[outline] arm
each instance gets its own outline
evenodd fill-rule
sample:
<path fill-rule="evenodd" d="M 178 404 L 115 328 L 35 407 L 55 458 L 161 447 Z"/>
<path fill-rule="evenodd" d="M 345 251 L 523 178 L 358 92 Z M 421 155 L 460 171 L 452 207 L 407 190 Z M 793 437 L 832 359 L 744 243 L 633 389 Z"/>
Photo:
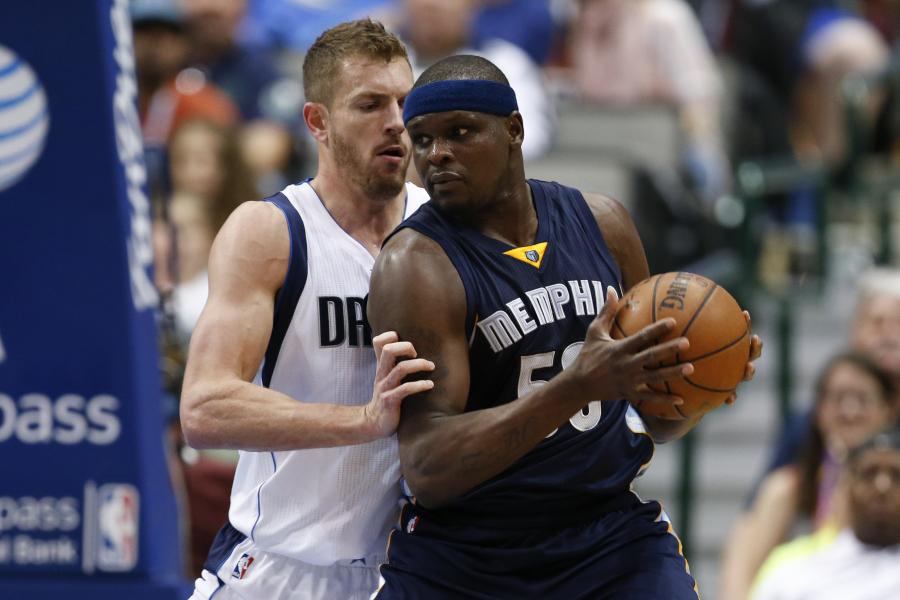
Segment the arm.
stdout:
<path fill-rule="evenodd" d="M 585 199 L 593 212 L 605 241 L 621 270 L 623 293 L 650 276 L 649 268 L 643 246 L 636 228 L 627 210 L 618 201 L 599 194 L 583 193 Z M 637 407 L 655 443 L 663 443 L 680 438 L 703 419 L 699 414 L 683 420 L 669 420 L 647 415 Z"/>
<path fill-rule="evenodd" d="M 403 376 L 413 371 L 426 370 L 431 366 L 427 361 L 409 360 L 394 366 L 398 357 L 415 358 L 415 352 L 408 343 L 397 343 L 391 335 L 380 338 L 375 346 L 379 359 L 373 401 L 364 406 L 343 406 L 306 402 L 251 383 L 262 361 L 272 330 L 275 294 L 284 282 L 290 257 L 288 228 L 279 208 L 264 202 L 249 202 L 239 207 L 226 222 L 213 244 L 209 261 L 210 296 L 192 336 L 184 381 L 181 404 L 182 425 L 187 442 L 197 448 L 219 447 L 252 450 L 283 450 L 364 443 L 392 433 L 399 415 L 399 403 L 405 395 L 431 386 L 430 382 L 423 381 L 399 385 Z"/>
<path fill-rule="evenodd" d="M 464 412 L 469 392 L 469 348 L 465 333 L 466 300 L 463 285 L 449 259 L 435 242 L 416 232 L 404 229 L 390 240 L 381 253 L 373 273 L 368 308 L 373 331 L 395 330 L 403 340 L 411 341 L 422 355 L 430 358 L 440 367 L 431 375 L 436 387 L 414 402 L 404 405 L 399 432 L 401 468 L 419 503 L 432 508 L 446 504 L 477 485 L 503 471 L 596 397 L 597 390 L 606 390 L 606 400 L 620 398 L 636 385 L 674 378 L 684 365 L 654 369 L 645 367 L 676 354 L 680 346 L 679 340 L 656 346 L 650 344 L 674 326 L 674 320 L 663 320 L 630 337 L 616 342 L 608 335 L 616 304 L 613 297 L 589 329 L 585 344 L 574 364 L 546 384 L 509 403 L 480 411 Z M 646 391 L 648 399 L 668 396 Z"/>
<path fill-rule="evenodd" d="M 756 575 L 769 553 L 786 538 L 796 516 L 798 496 L 798 480 L 792 467 L 782 467 L 764 478 L 756 498 L 748 511 L 739 516 L 729 535 L 723 551 L 721 592 L 723 600 L 746 600 Z"/>

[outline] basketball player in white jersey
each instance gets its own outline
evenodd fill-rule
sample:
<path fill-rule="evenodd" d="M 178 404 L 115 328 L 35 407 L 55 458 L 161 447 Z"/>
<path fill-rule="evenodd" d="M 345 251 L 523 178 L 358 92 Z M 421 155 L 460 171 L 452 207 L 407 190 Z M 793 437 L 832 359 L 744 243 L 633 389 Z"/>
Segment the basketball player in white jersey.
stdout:
<path fill-rule="evenodd" d="M 312 180 L 293 185 L 265 201 L 244 203 L 230 216 L 213 245 L 209 263 L 210 296 L 192 338 L 182 398 L 182 424 L 188 443 L 197 448 L 235 448 L 241 450 L 231 497 L 229 521 L 216 538 L 192 598 L 275 600 L 289 598 L 308 600 L 365 599 L 375 589 L 386 536 L 396 517 L 400 489 L 395 431 L 403 398 L 433 387 L 431 380 L 403 382 L 405 376 L 434 369 L 432 362 L 417 358 L 414 348 L 391 333 L 373 339 L 364 317 L 370 272 L 384 237 L 428 198 L 423 190 L 404 182 L 411 150 L 402 119 L 402 104 L 413 82 L 404 46 L 378 23 L 365 20 L 341 24 L 323 33 L 308 51 L 304 64 L 304 119 L 318 147 L 318 173 Z"/>

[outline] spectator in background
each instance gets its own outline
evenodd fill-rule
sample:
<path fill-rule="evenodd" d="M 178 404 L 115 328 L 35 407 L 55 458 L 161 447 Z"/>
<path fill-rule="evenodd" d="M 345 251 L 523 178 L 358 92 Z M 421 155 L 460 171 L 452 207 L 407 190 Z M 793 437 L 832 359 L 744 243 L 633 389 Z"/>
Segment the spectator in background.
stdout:
<path fill-rule="evenodd" d="M 243 159 L 235 130 L 204 119 L 194 119 L 184 122 L 174 134 L 169 147 L 167 170 L 171 176 L 172 200 L 163 203 L 154 216 L 155 276 L 157 287 L 164 297 L 168 297 L 177 285 L 185 281 L 177 266 L 180 249 L 177 243 L 177 233 L 171 220 L 171 201 L 182 195 L 190 196 L 203 203 L 203 209 L 215 234 L 234 208 L 242 202 L 253 198 L 256 190 L 252 174 Z M 185 331 L 179 331 L 178 338 L 184 340 Z"/>
<path fill-rule="evenodd" d="M 305 53 L 322 31 L 345 21 L 366 17 L 377 18 L 389 13 L 396 0 L 254 0 L 248 6 L 247 19 L 242 28 L 241 37 L 248 45 L 270 49 L 285 50 L 301 54 Z"/>
<path fill-rule="evenodd" d="M 247 7 L 247 0 L 184 0 L 187 27 L 191 43 L 191 64 L 202 70 L 209 79 L 229 96 L 239 109 L 243 121 L 240 132 L 244 158 L 263 187 L 262 193 L 267 194 L 284 186 L 286 172 L 295 147 L 294 134 L 298 131 L 303 97 L 301 85 L 283 74 L 267 54 L 259 50 L 248 49 L 238 44 L 236 36 Z"/>
<path fill-rule="evenodd" d="M 768 555 L 804 518 L 810 522 L 814 530 L 827 526 L 842 526 L 845 521 L 844 507 L 834 500 L 840 464 L 850 450 L 874 433 L 896 423 L 898 411 L 894 398 L 895 389 L 891 377 L 865 355 L 849 352 L 833 358 L 823 370 L 817 383 L 813 423 L 794 461 L 771 472 L 765 477 L 752 504 L 734 526 L 725 547 L 722 570 L 722 600 L 745 600 L 758 570 Z"/>
<path fill-rule="evenodd" d="M 845 113 L 841 91 L 842 80 L 851 75 L 876 73 L 887 65 L 888 51 L 877 30 L 853 12 L 834 8 L 835 2 L 827 0 L 775 0 L 767 1 L 733 0 L 737 5 L 731 21 L 731 51 L 737 67 L 737 96 L 733 154 L 736 160 L 765 157 L 792 157 L 801 163 L 836 168 L 847 158 Z M 769 198 L 771 216 L 775 224 L 784 228 L 766 238 L 763 253 L 776 261 L 765 268 L 771 280 L 779 263 L 795 271 L 802 271 L 814 265 L 815 241 L 814 228 L 818 212 L 817 190 L 808 186 L 800 186 L 790 192 Z M 866 117 L 871 126 L 880 110 L 881 99 L 874 95 Z"/>
<path fill-rule="evenodd" d="M 808 552 L 795 548 L 786 548 L 766 566 L 752 595 L 752 600 L 883 600 L 900 597 L 900 430 L 895 429 L 876 435 L 851 452 L 843 469 L 845 485 L 842 491 L 848 506 L 847 523 L 831 544 L 813 544 Z"/>
<path fill-rule="evenodd" d="M 490 60 L 504 72 L 516 93 L 520 111 L 529 128 L 524 140 L 523 153 L 526 160 L 535 158 L 546 152 L 551 145 L 554 110 L 539 67 L 520 46 L 498 38 L 473 40 L 472 27 L 478 5 L 477 0 L 457 0 L 450 2 L 443 0 L 403 0 L 400 31 L 407 44 L 415 78 L 436 61 L 454 54 L 475 54 Z"/>
<path fill-rule="evenodd" d="M 557 27 L 550 9 L 549 0 L 480 0 L 477 5 L 471 36 L 472 44 L 476 47 L 493 39 L 501 39 L 517 45 L 525 51 L 535 64 L 542 65 L 548 61 L 557 31 Z"/>
<path fill-rule="evenodd" d="M 730 166 L 724 148 L 720 121 L 723 86 L 715 61 L 696 16 L 683 0 L 581 0 L 571 28 L 573 74 L 578 95 L 586 101 L 609 105 L 625 105 L 655 103 L 671 104 L 676 107 L 686 139 L 684 162 L 696 188 L 707 202 L 712 202 L 730 188 Z"/>
<path fill-rule="evenodd" d="M 183 192 L 174 194 L 170 201 L 169 216 L 174 245 L 177 249 L 175 269 L 177 273 L 177 281 L 172 292 L 172 309 L 178 341 L 186 351 L 191 333 L 206 302 L 208 294 L 208 280 L 207 267 L 209 254 L 216 231 L 206 202 L 202 198 Z"/>
<path fill-rule="evenodd" d="M 870 356 L 891 376 L 898 394 L 895 400 L 900 408 L 900 269 L 876 268 L 865 273 L 858 284 L 858 297 L 852 339 L 854 347 Z"/>
<path fill-rule="evenodd" d="M 184 28 L 184 16 L 176 0 L 133 0 L 130 4 L 134 34 L 134 51 L 138 84 L 138 105 L 144 140 L 149 180 L 148 184 L 151 197 L 157 200 L 168 192 L 165 158 L 166 147 L 173 134 L 184 121 L 191 118 L 204 118 L 223 125 L 235 125 L 240 119 L 237 109 L 227 96 L 207 81 L 203 73 L 195 69 L 185 69 L 189 51 L 189 41 Z"/>
<path fill-rule="evenodd" d="M 895 403 L 900 414 L 900 269 L 872 268 L 862 275 L 857 284 L 857 299 L 850 336 L 850 343 L 853 349 L 872 358 L 892 379 L 895 391 Z M 789 420 L 775 445 L 772 458 L 765 472 L 771 472 L 796 460 L 802 442 L 813 423 L 812 411 L 805 411 Z"/>
<path fill-rule="evenodd" d="M 226 219 L 239 204 L 255 197 L 255 182 L 239 146 L 238 133 L 234 128 L 224 127 L 208 120 L 196 119 L 185 123 L 175 134 L 170 145 L 170 167 L 173 191 L 194 195 L 203 201 L 212 223 L 213 231 L 217 232 Z"/>

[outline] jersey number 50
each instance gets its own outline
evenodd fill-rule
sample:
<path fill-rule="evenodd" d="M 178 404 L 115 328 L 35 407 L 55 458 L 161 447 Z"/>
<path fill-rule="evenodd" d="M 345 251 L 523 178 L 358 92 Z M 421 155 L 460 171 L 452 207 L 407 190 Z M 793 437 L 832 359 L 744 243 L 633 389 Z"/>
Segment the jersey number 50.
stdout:
<path fill-rule="evenodd" d="M 521 363 L 517 391 L 519 397 L 531 392 L 548 382 L 547 381 L 532 379 L 533 370 L 552 367 L 555 359 L 556 351 L 550 351 L 521 357 Z M 585 407 L 572 416 L 569 421 L 574 428 L 583 432 L 593 429 L 600 422 L 602 414 L 601 401 L 592 401 Z M 573 363 L 583 346 L 583 342 L 576 342 L 571 344 L 562 352 L 561 365 L 563 370 Z M 547 439 L 552 436 L 559 430 L 555 429 L 547 435 Z"/>

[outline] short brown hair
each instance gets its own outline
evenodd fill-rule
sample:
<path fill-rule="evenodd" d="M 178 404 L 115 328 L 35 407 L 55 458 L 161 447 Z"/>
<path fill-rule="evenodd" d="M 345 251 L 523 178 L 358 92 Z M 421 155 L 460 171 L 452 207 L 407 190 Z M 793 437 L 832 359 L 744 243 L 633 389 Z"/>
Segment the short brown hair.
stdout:
<path fill-rule="evenodd" d="M 368 18 L 343 23 L 329 29 L 322 33 L 310 47 L 305 57 L 303 65 L 304 92 L 307 101 L 330 105 L 333 99 L 334 85 L 338 78 L 343 59 L 356 56 L 384 60 L 387 64 L 397 57 L 409 60 L 405 47 L 395 35 L 388 32 L 380 22 Z"/>

